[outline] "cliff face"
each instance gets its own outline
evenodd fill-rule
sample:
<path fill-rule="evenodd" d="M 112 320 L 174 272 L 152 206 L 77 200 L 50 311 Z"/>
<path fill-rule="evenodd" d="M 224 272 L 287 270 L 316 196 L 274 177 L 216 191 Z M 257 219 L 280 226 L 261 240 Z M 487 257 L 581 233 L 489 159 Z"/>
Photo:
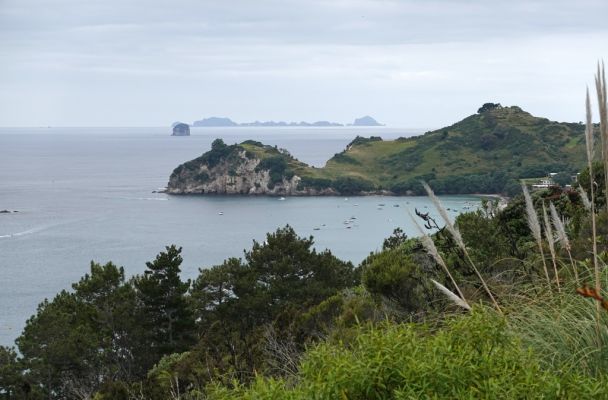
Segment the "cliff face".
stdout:
<path fill-rule="evenodd" d="M 181 165 L 174 170 L 170 178 L 167 189 L 168 194 L 220 194 L 232 195 L 236 194 L 249 195 L 274 195 L 278 196 L 287 195 L 327 195 L 338 194 L 332 189 L 315 189 L 301 186 L 301 177 L 293 173 L 286 173 L 272 165 L 267 168 L 260 157 L 238 145 L 228 146 L 222 143 L 215 143 L 211 151 L 196 159 Z"/>

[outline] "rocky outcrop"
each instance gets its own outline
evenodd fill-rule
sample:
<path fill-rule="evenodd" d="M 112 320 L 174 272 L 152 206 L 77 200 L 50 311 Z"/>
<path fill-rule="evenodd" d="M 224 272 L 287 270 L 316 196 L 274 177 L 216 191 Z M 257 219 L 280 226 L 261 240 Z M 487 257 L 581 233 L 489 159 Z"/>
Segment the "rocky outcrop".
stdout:
<path fill-rule="evenodd" d="M 284 169 L 278 171 L 273 163 L 262 163 L 262 159 L 239 145 L 226 146 L 219 138 L 212 146 L 212 150 L 193 160 L 178 166 L 171 175 L 167 188 L 166 193 L 171 194 L 224 194 L 292 196 L 305 195 L 333 195 L 338 194 L 335 190 L 328 188 L 315 189 L 301 184 L 301 177 Z M 280 159 L 280 155 L 269 156 Z"/>
<path fill-rule="evenodd" d="M 190 130 L 189 125 L 188 125 L 184 123 L 178 123 L 173 126 L 172 136 L 190 136 Z"/>

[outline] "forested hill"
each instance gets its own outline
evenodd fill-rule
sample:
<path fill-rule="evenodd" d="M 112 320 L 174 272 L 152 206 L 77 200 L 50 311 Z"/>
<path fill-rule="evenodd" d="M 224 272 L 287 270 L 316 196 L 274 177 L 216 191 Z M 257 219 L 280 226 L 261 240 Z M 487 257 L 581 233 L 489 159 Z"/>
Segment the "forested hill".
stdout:
<path fill-rule="evenodd" d="M 561 123 L 533 116 L 516 106 L 505 107 L 488 102 L 474 114 L 450 126 L 414 137 L 385 141 L 378 137 L 363 138 L 357 136 L 344 151 L 331 158 L 323 168 L 312 168 L 296 160 L 288 153 L 257 142 L 248 141 L 238 145 L 221 147 L 233 149 L 223 155 L 216 152 L 218 148 L 177 168 L 172 174 L 168 188 L 168 193 L 223 193 L 289 195 L 309 195 L 332 194 L 350 195 L 376 193 L 409 194 L 421 194 L 420 180 L 425 180 L 439 193 L 449 194 L 464 193 L 508 193 L 519 186 L 518 179 L 544 176 L 551 172 L 575 173 L 584 166 L 584 125 L 577 123 Z M 214 151 L 221 161 L 211 166 L 207 161 Z"/>

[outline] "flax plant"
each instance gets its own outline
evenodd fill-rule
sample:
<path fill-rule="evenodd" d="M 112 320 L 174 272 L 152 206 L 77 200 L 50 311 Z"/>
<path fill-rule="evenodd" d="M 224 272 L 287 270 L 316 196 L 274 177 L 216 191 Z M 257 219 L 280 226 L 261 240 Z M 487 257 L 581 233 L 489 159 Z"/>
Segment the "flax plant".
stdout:
<path fill-rule="evenodd" d="M 459 231 L 452 223 L 447 212 L 428 184 L 426 182 L 422 182 L 422 184 L 432 202 L 444 221 L 446 229 L 448 230 L 464 254 L 470 264 L 496 309 L 502 314 L 502 310 L 490 290 L 486 282 L 473 261 L 470 256 Z"/>

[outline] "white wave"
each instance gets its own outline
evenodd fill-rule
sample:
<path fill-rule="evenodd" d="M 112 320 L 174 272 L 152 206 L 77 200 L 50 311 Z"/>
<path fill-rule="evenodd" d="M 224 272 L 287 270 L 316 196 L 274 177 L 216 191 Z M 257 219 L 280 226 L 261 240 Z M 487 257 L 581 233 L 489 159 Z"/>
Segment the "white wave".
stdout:
<path fill-rule="evenodd" d="M 43 230 L 49 228 L 47 227 L 37 227 L 39 228 L 35 228 L 20 232 L 9 234 L 4 235 L 0 235 L 0 239 L 23 236 L 31 234 L 36 233 Z"/>

